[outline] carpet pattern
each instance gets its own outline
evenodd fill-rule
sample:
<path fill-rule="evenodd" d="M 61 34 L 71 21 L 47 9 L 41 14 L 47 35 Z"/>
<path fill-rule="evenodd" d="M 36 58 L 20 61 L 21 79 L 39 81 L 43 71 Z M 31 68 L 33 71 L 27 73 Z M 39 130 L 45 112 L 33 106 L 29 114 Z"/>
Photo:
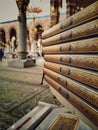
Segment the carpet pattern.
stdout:
<path fill-rule="evenodd" d="M 50 91 L 50 90 L 45 80 L 43 85 L 40 85 L 43 72 L 43 61 L 42 59 L 38 59 L 37 61 L 37 65 L 33 67 L 25 68 L 21 69 L 17 68 L 12 68 L 7 66 L 7 60 L 3 60 L 3 62 L 0 62 L 0 130 L 4 130 L 8 128 L 14 123 L 18 120 L 23 116 L 29 112 L 37 105 L 38 101 L 43 101 L 49 103 L 55 104 L 56 105 L 60 105 L 60 104 L 54 97 Z"/>

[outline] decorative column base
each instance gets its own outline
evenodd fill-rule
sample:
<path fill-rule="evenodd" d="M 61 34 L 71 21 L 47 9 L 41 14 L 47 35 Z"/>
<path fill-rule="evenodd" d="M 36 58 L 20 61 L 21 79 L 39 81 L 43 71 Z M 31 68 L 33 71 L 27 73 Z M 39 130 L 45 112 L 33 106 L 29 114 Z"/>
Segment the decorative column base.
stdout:
<path fill-rule="evenodd" d="M 27 57 L 28 52 L 19 52 L 17 53 L 19 58 L 20 59 L 26 59 Z"/>
<path fill-rule="evenodd" d="M 20 68 L 24 68 L 31 67 L 36 65 L 36 62 L 35 58 L 33 59 L 23 59 L 25 60 L 20 59 L 16 59 L 8 62 L 8 66 L 11 67 Z"/>

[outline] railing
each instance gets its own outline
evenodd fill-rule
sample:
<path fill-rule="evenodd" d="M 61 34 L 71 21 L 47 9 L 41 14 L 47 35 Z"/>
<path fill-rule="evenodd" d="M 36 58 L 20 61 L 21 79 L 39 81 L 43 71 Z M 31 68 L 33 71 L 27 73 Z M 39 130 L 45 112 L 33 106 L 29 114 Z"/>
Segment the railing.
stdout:
<path fill-rule="evenodd" d="M 62 101 L 63 105 L 65 100 L 69 103 L 68 105 L 72 105 L 74 110 L 80 111 L 77 113 L 83 116 L 81 116 L 77 115 L 84 120 L 90 126 L 95 130 L 97 130 L 98 126 L 98 1 L 96 1 L 96 2 L 77 13 L 68 18 L 44 32 L 43 32 L 42 36 L 43 40 L 42 40 L 44 59 L 45 59 L 44 68 L 45 79 L 49 84 L 52 89 L 52 90 L 56 90 L 56 92 L 60 94 L 58 96 L 55 92 L 54 95 L 60 100 L 65 99 Z"/>

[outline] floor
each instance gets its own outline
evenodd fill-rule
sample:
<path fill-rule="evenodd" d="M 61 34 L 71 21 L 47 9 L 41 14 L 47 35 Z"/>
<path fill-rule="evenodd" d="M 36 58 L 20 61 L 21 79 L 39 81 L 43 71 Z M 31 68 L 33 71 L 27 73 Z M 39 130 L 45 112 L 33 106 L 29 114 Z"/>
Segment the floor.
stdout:
<path fill-rule="evenodd" d="M 37 105 L 38 101 L 42 101 L 53 104 L 57 105 L 61 105 L 60 104 L 52 94 L 47 83 L 44 81 L 42 86 L 41 83 L 43 72 L 43 67 L 44 61 L 42 57 L 40 57 L 36 59 L 36 65 L 32 67 L 19 69 L 21 68 L 16 68 L 8 67 L 8 61 L 11 59 L 3 59 L 2 63 L 0 60 L 0 130 L 4 130 L 11 126 L 11 125 L 22 117 L 29 112 Z"/>

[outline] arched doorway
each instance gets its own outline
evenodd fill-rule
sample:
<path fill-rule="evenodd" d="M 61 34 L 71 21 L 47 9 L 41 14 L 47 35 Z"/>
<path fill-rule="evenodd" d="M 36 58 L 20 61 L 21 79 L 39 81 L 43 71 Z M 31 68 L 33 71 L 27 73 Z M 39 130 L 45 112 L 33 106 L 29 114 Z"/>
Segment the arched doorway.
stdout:
<path fill-rule="evenodd" d="M 4 43 L 6 43 L 6 37 L 5 32 L 2 28 L 0 31 L 0 40 Z"/>
<path fill-rule="evenodd" d="M 10 33 L 10 44 L 12 48 L 12 55 L 13 53 L 12 57 L 15 57 L 16 52 L 17 48 L 18 45 L 17 40 L 16 30 L 13 28 L 11 28 Z"/>
<path fill-rule="evenodd" d="M 37 31 L 36 38 L 36 40 L 40 39 L 43 31 L 44 31 L 42 25 L 38 24 L 36 27 Z"/>
<path fill-rule="evenodd" d="M 16 31 L 13 27 L 10 31 L 10 42 L 13 36 L 14 37 L 16 38 Z"/>

